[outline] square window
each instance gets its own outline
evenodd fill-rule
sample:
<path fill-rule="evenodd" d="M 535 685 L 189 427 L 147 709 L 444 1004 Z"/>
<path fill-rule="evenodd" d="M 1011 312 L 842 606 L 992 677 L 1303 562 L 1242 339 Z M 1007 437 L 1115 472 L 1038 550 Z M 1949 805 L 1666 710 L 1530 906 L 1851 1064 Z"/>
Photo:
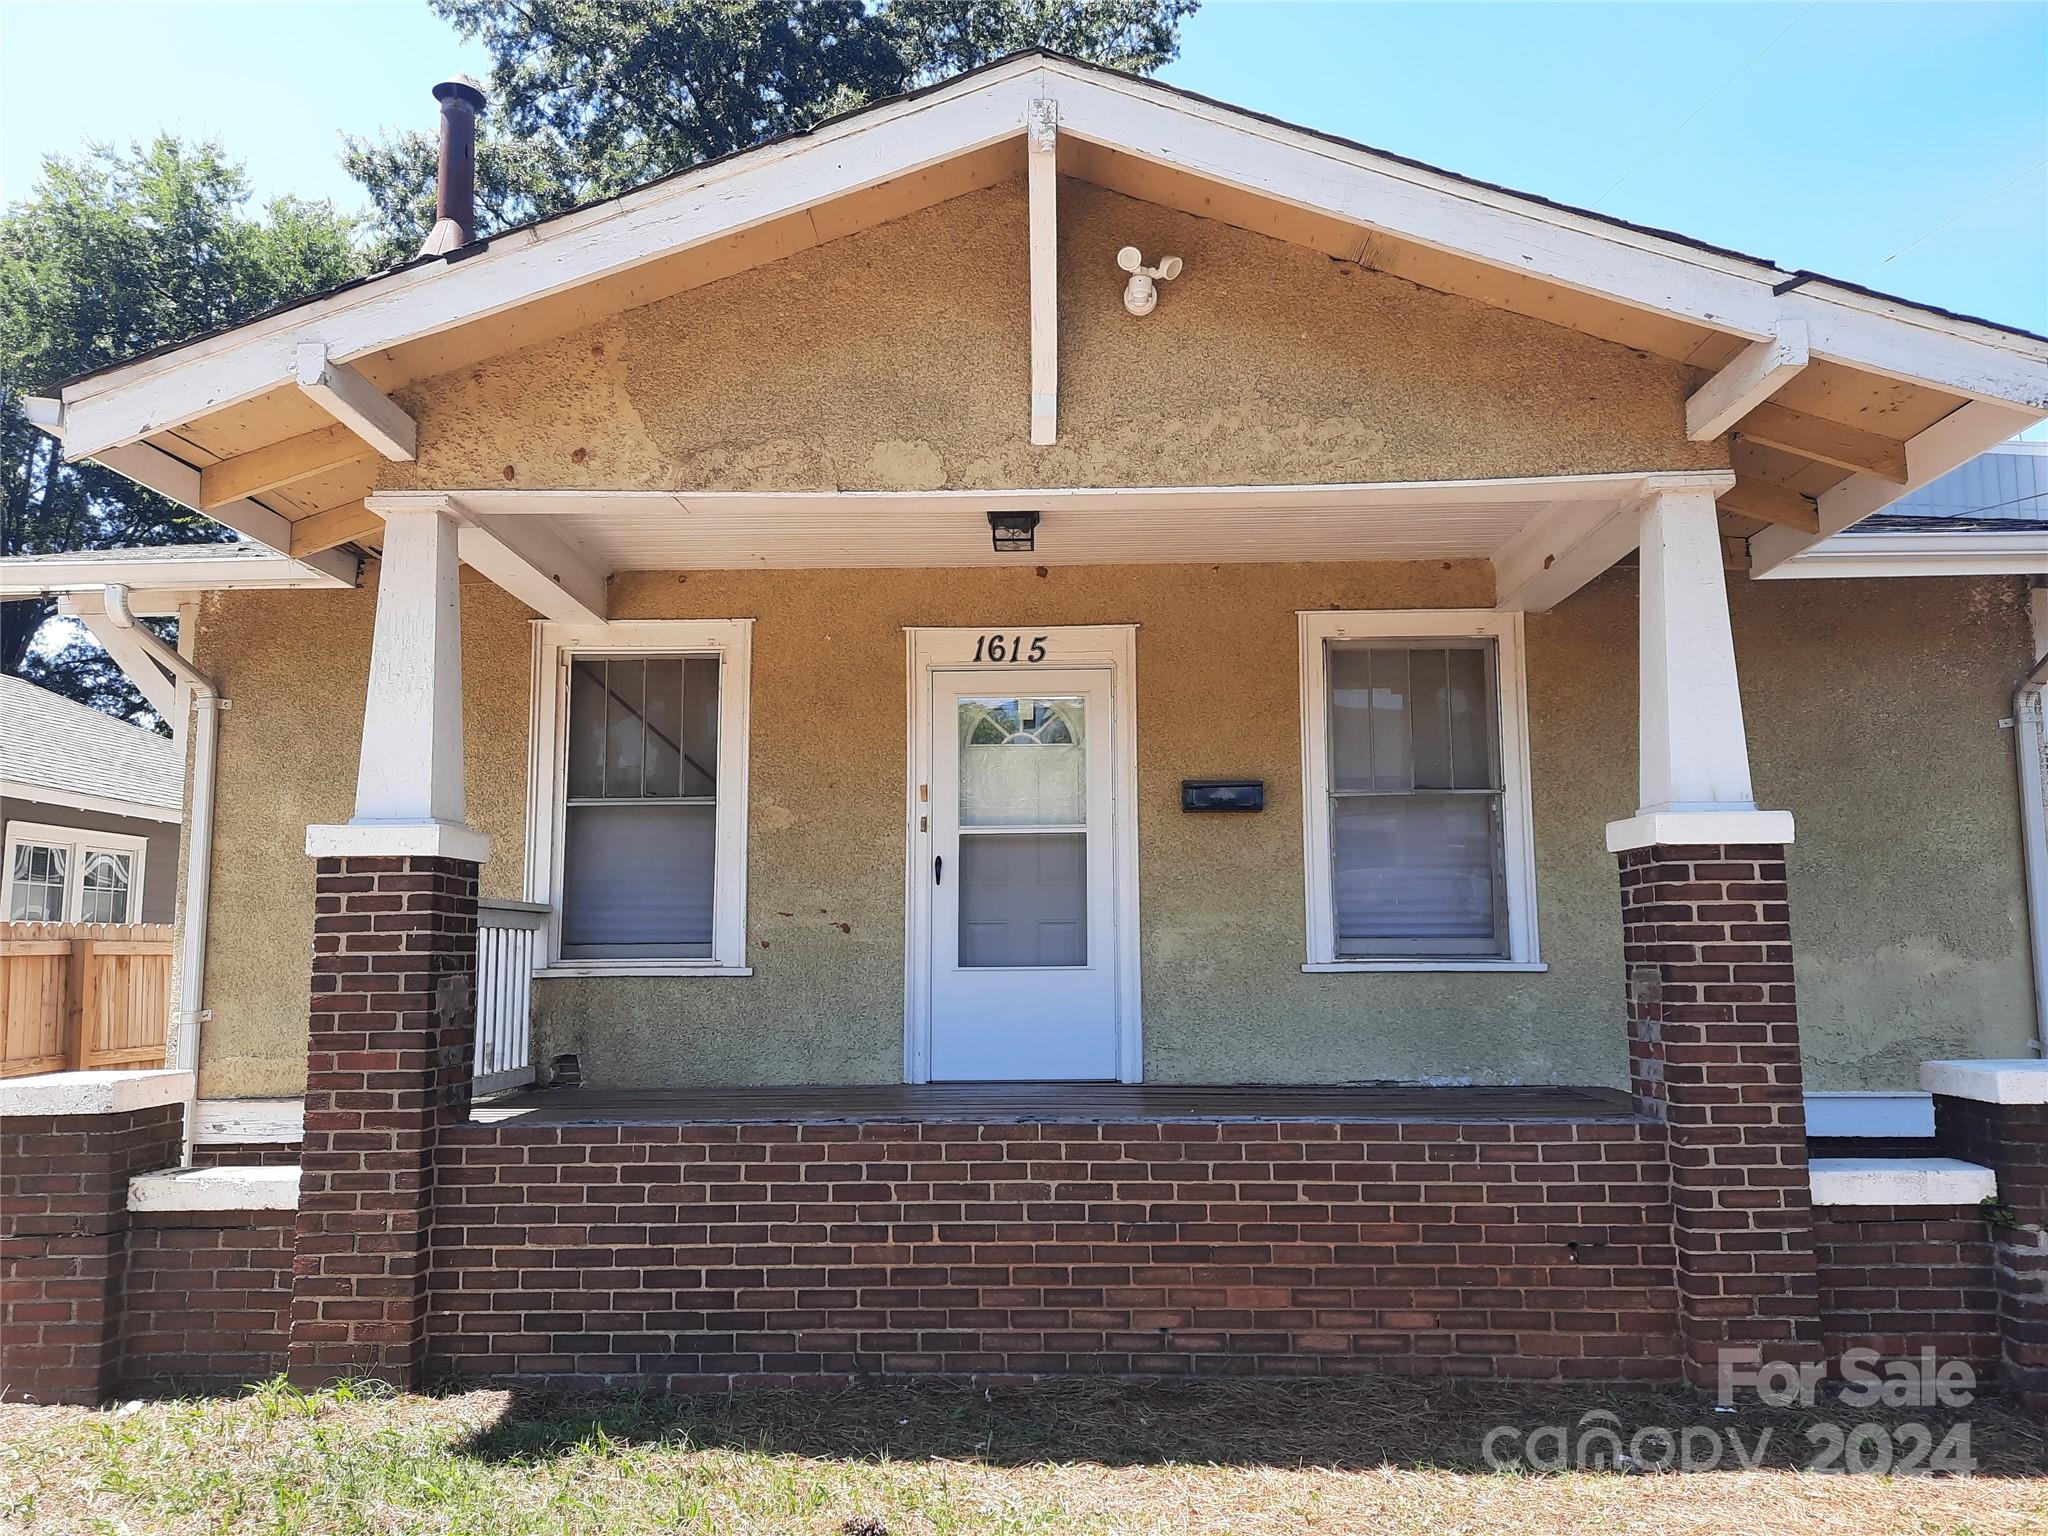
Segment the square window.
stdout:
<path fill-rule="evenodd" d="M 607 625 L 601 630 L 542 625 L 543 677 L 558 678 L 558 693 L 536 699 L 536 774 L 550 814 L 540 822 L 547 839 L 529 846 L 535 882 L 530 895 L 555 907 L 553 961 L 567 966 L 614 971 L 742 967 L 744 956 L 745 706 L 749 625 L 744 621 L 656 621 Z"/>
<path fill-rule="evenodd" d="M 1335 968 L 1459 968 L 1536 963 L 1532 853 L 1529 834 L 1519 617 L 1486 613 L 1302 614 L 1304 789 L 1310 964 Z"/>

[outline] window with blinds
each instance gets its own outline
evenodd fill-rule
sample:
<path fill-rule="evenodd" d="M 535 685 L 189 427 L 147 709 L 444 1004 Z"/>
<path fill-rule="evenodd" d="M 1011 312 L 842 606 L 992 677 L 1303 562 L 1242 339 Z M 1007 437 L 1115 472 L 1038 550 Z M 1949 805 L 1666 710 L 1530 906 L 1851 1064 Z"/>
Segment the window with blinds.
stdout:
<path fill-rule="evenodd" d="M 1451 641 L 1332 641 L 1327 643 L 1327 807 L 1336 959 L 1503 958 L 1510 955 L 1497 648 L 1491 639 Z"/>
<path fill-rule="evenodd" d="M 713 955 L 720 667 L 717 656 L 575 657 L 569 667 L 561 892 L 562 954 L 565 958 L 707 958 Z"/>

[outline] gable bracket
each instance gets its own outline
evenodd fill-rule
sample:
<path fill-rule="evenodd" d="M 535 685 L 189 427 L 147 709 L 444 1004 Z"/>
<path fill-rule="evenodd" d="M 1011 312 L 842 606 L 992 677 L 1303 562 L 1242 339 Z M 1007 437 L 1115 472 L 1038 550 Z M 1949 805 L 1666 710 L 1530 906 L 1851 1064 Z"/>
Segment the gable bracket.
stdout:
<path fill-rule="evenodd" d="M 417 456 L 418 431 L 415 420 L 353 367 L 330 356 L 326 342 L 302 339 L 296 348 L 297 386 L 305 395 L 356 436 L 390 461 L 414 461 Z"/>
<path fill-rule="evenodd" d="M 599 624 L 607 622 L 609 573 L 593 563 L 584 551 L 541 521 L 473 512 L 457 497 L 444 492 L 385 492 L 366 497 L 363 508 L 376 516 L 423 510 L 445 511 L 457 522 L 457 551 L 461 561 L 546 618 L 564 623 Z"/>
<path fill-rule="evenodd" d="M 1687 436 L 1695 442 L 1718 438 L 1754 409 L 1768 400 L 1789 380 L 1809 366 L 1808 329 L 1802 321 L 1781 321 L 1770 338 L 1750 345 L 1691 395 L 1686 404 Z"/>
<path fill-rule="evenodd" d="M 1026 125 L 1027 151 L 1030 335 L 1030 443 L 1041 446 L 1055 443 L 1057 436 L 1058 389 L 1057 332 L 1057 169 L 1058 103 L 1049 97 L 1031 100 Z"/>

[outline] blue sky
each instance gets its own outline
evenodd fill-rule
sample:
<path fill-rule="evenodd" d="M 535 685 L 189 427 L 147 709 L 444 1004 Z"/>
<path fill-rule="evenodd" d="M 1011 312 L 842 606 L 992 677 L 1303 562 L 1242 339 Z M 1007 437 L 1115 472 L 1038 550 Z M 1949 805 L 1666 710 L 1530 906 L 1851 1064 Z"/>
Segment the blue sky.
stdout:
<path fill-rule="evenodd" d="M 1211 4 L 1185 28 L 1183 57 L 1164 76 L 1182 86 L 1465 173 L 2040 332 L 2048 325 L 2048 3 L 1745 4 Z M 245 0 L 241 3 L 0 0 L 0 198 L 23 196 L 44 153 L 74 153 L 89 137 L 122 142 L 166 129 L 219 139 L 265 195 L 288 191 L 361 203 L 336 161 L 340 132 L 433 124 L 429 84 L 458 68 L 485 76 L 489 62 L 415 0 Z"/>

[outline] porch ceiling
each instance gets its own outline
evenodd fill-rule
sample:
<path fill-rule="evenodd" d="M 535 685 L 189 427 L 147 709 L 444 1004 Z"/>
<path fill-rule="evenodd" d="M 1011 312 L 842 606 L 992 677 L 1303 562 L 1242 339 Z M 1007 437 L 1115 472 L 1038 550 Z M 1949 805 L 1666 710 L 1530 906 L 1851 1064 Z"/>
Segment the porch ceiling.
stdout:
<path fill-rule="evenodd" d="M 1009 565 L 1487 559 L 1504 571 L 1523 553 L 1552 539 L 1560 550 L 1609 522 L 1633 528 L 1632 514 L 1650 489 L 1682 482 L 1712 491 L 1729 477 L 1711 472 L 1340 485 L 807 493 L 679 493 L 477 489 L 446 492 L 462 515 L 491 529 L 539 525 L 599 570 L 971 567 Z M 1040 512 L 1034 552 L 996 554 L 986 514 L 999 509 Z M 371 497 L 373 512 L 388 499 Z"/>

